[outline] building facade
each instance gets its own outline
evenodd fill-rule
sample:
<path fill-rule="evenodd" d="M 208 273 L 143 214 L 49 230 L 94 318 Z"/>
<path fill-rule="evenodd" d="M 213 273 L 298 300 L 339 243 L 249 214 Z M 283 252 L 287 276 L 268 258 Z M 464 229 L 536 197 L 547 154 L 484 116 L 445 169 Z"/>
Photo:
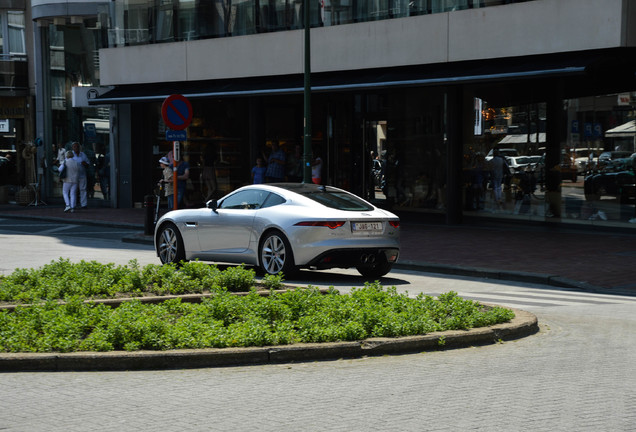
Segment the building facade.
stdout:
<path fill-rule="evenodd" d="M 310 2 L 311 26 L 312 148 L 323 161 L 322 181 L 346 189 L 396 211 L 441 214 L 448 223 L 459 223 L 467 214 L 530 221 L 564 221 L 586 224 L 618 224 L 627 229 L 635 225 L 632 159 L 621 158 L 635 153 L 633 132 L 636 59 L 636 0 L 540 0 L 518 1 L 426 0 L 411 2 L 400 0 Z M 69 131 L 76 130 L 91 109 L 107 113 L 108 151 L 112 164 L 110 205 L 129 208 L 144 199 L 161 175 L 157 160 L 172 149 L 161 114 L 162 103 L 170 94 L 182 94 L 191 101 L 194 115 L 181 149 L 192 170 L 185 205 L 198 206 L 211 194 L 219 196 L 251 181 L 250 172 L 258 157 L 267 156 L 277 141 L 291 160 L 303 136 L 304 32 L 302 28 L 303 2 L 291 0 L 218 0 L 214 1 L 116 1 L 95 15 L 100 36 L 98 79 L 90 83 L 112 89 L 89 100 L 80 117 L 66 118 Z M 490 151 L 500 148 L 513 172 L 499 177 Z M 217 179 L 213 186 L 200 179 L 203 172 L 211 166 Z M 44 121 L 52 142 L 67 139 Z M 83 144 L 92 144 L 84 132 Z"/>
<path fill-rule="evenodd" d="M 6 0 L 0 2 L 0 202 L 8 202 L 8 187 L 18 182 L 13 179 L 20 179 L 23 184 L 35 182 L 36 172 L 31 149 L 35 149 L 34 140 L 34 116 L 32 80 L 30 73 L 32 60 L 28 55 L 28 48 L 32 42 L 31 33 L 30 9 L 25 1 Z M 25 143 L 29 143 L 29 148 L 25 150 Z M 28 159 L 29 163 L 24 162 Z"/>
<path fill-rule="evenodd" d="M 62 0 L 43 0 L 31 3 L 29 9 L 32 22 L 33 91 L 35 103 L 34 115 L 35 121 L 34 138 L 38 144 L 37 162 L 39 175 L 39 191 L 45 202 L 61 201 L 61 184 L 58 179 L 57 168 L 59 164 L 58 153 L 60 149 L 70 150 L 74 141 L 82 142 L 84 151 L 92 161 L 88 174 L 92 205 L 111 205 L 101 191 L 97 166 L 109 150 L 109 107 L 89 107 L 86 96 L 99 89 L 99 49 L 108 47 L 108 2 L 89 0 L 74 2 Z"/>

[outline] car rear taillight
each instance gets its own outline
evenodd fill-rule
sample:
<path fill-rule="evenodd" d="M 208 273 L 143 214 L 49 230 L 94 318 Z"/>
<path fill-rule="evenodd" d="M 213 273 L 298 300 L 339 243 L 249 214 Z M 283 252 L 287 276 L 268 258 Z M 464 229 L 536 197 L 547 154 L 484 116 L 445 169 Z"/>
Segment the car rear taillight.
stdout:
<path fill-rule="evenodd" d="M 346 221 L 305 221 L 303 222 L 299 222 L 294 225 L 297 226 L 306 226 L 327 227 L 331 229 L 335 229 L 340 227 L 344 225 Z"/>
<path fill-rule="evenodd" d="M 392 227 L 397 228 L 399 228 L 400 225 L 400 221 L 398 220 L 390 220 L 389 223 Z"/>

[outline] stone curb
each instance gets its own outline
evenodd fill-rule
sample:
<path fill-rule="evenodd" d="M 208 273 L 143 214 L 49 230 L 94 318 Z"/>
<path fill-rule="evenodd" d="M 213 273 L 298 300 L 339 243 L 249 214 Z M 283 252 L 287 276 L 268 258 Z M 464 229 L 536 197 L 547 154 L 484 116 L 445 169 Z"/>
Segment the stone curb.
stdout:
<path fill-rule="evenodd" d="M 0 372 L 55 371 L 113 371 L 178 369 L 240 366 L 359 358 L 367 356 L 393 355 L 462 348 L 497 343 L 501 341 L 518 339 L 537 333 L 539 329 L 537 316 L 525 311 L 514 309 L 516 317 L 510 322 L 493 326 L 462 331 L 448 331 L 419 336 L 396 338 L 376 338 L 355 342 L 320 343 L 262 347 L 189 350 L 114 352 L 97 353 L 93 352 L 59 353 L 16 353 L 0 354 Z"/>

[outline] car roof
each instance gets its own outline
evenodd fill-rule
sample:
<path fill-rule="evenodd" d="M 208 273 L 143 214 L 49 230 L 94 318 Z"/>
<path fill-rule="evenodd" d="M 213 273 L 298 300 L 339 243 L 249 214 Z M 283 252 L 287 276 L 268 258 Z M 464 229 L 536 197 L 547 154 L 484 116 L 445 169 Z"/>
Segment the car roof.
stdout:
<path fill-rule="evenodd" d="M 273 192 L 277 192 L 289 200 L 293 197 L 289 193 L 297 194 L 299 200 L 308 200 L 307 202 L 319 203 L 327 207 L 344 210 L 370 211 L 375 209 L 375 206 L 356 195 L 342 189 L 331 186 L 323 185 L 318 185 L 311 183 L 267 183 L 265 184 L 258 184 L 248 185 L 238 189 L 225 196 L 226 197 L 241 190 L 259 189 Z"/>
<path fill-rule="evenodd" d="M 332 186 L 320 185 L 312 183 L 266 183 L 264 184 L 257 184 L 245 186 L 242 188 L 264 188 L 270 190 L 280 189 L 301 194 L 305 194 L 315 192 L 343 192 L 350 193 Z"/>

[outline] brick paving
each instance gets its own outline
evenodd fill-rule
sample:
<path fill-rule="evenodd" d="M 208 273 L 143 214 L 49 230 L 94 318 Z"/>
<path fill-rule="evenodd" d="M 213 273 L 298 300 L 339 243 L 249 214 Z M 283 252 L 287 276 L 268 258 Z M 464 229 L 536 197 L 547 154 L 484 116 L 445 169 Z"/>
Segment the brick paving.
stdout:
<path fill-rule="evenodd" d="M 636 227 L 632 228 L 602 230 L 598 228 L 543 225 L 517 225 L 502 221 L 472 221 L 459 225 L 446 225 L 427 216 L 410 214 L 402 216 L 401 250 L 400 263 L 416 265 L 427 271 L 451 272 L 461 269 L 470 269 L 473 275 L 478 275 L 481 269 L 486 277 L 492 277 L 494 272 L 506 272 L 519 275 L 536 275 L 579 282 L 600 290 L 604 289 L 636 294 Z M 61 207 L 53 205 L 38 206 L 0 205 L 0 216 L 6 216 L 60 220 L 74 220 L 99 224 L 120 225 L 139 229 L 141 235 L 144 230 L 145 208 L 119 209 L 96 207 L 65 214 Z"/>
<path fill-rule="evenodd" d="M 542 331 L 534 337 L 476 348 L 346 360 L 237 367 L 155 371 L 36 373 L 4 373 L 0 378 L 0 430 L 23 431 L 145 431 L 168 430 L 209 431 L 459 431 L 633 431 L 636 420 L 636 317 L 633 297 L 603 296 L 586 293 L 567 293 L 571 301 L 552 301 L 564 298 L 564 293 L 535 288 L 537 300 L 529 302 L 527 308 L 539 317 Z M 628 233 L 592 232 L 485 224 L 450 226 L 403 218 L 403 260 L 461 267 L 469 266 L 512 269 L 517 272 L 556 272 L 564 277 L 601 274 L 610 266 L 616 273 L 600 280 L 608 286 L 629 285 L 634 280 L 633 261 L 634 236 Z M 71 215 L 63 214 L 59 207 L 24 208 L 0 206 L 0 216 L 82 219 L 97 223 L 122 224 L 143 231 L 143 209 L 91 209 Z M 461 292 L 485 295 L 514 291 L 511 298 L 524 299 L 529 291 L 466 279 L 457 283 Z M 413 294 L 430 290 L 430 284 L 408 287 Z"/>

